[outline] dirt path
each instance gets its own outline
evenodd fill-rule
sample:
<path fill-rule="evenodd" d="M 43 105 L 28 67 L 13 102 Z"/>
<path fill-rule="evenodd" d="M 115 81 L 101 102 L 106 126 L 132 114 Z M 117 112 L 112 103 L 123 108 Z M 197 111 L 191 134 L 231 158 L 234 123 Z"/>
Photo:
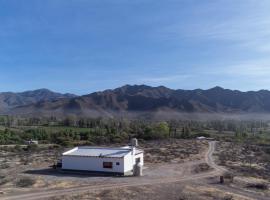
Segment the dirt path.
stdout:
<path fill-rule="evenodd" d="M 256 200 L 269 200 L 270 198 L 270 197 L 263 196 L 258 194 L 259 193 L 249 191 L 239 188 L 235 188 L 230 186 L 224 185 L 216 185 L 213 187 L 230 193 L 239 195 L 244 197 L 248 197 L 248 198 Z"/>
<path fill-rule="evenodd" d="M 230 193 L 235 194 L 257 200 L 269 200 L 269 197 L 262 196 L 255 192 L 248 191 L 241 188 L 235 188 L 231 186 L 227 185 L 222 185 L 218 184 L 220 185 L 211 185 L 214 187 Z M 207 154 L 206 155 L 205 159 L 209 166 L 210 166 L 215 169 L 215 171 L 221 174 L 227 171 L 229 171 L 228 170 L 216 164 L 213 159 L 213 154 L 215 150 L 216 142 L 209 142 L 209 149 Z"/>
<path fill-rule="evenodd" d="M 211 141 L 210 143 L 209 141 L 209 148 L 205 156 L 205 160 L 207 164 L 213 168 L 216 172 L 222 173 L 227 171 L 226 169 L 222 167 L 217 165 L 214 161 L 213 156 L 214 151 L 215 153 L 216 143 L 215 141 Z"/>
<path fill-rule="evenodd" d="M 130 187 L 152 185 L 156 184 L 169 183 L 181 182 L 200 179 L 214 176 L 218 175 L 224 171 L 225 169 L 215 164 L 212 156 L 215 150 L 216 142 L 209 142 L 209 148 L 205 156 L 205 162 L 214 169 L 208 172 L 197 174 L 186 173 L 178 176 L 177 177 L 165 178 L 164 177 L 151 179 L 152 178 L 135 177 L 131 179 L 128 183 L 112 183 L 96 185 L 86 185 L 63 189 L 49 189 L 41 191 L 31 191 L 30 193 L 12 194 L 3 197 L 2 200 L 22 200 L 20 199 L 35 200 L 46 199 L 52 197 L 58 196 L 65 195 L 77 194 L 85 192 L 110 189 Z M 239 192 L 231 190 L 228 188 L 224 188 L 229 192 L 238 194 L 243 195 L 241 191 Z M 191 166 L 190 162 L 189 164 L 183 164 L 182 168 L 183 167 Z M 249 195 L 244 195 L 249 197 L 254 198 L 254 194 Z M 265 198 L 257 198 L 255 199 L 265 200 Z M 196 162 L 192 162 L 192 164 L 196 164 Z M 200 162 L 202 161 L 197 161 Z"/>

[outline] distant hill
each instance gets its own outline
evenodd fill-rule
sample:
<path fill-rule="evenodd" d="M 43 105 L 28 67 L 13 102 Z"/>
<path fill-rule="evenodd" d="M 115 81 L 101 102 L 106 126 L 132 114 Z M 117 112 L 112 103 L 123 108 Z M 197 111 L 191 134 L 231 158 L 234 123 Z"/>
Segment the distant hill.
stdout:
<path fill-rule="evenodd" d="M 211 89 L 207 90 L 198 89 L 194 90 L 175 90 L 167 88 L 163 86 L 157 87 L 152 87 L 144 85 L 127 85 L 113 90 L 108 90 L 92 93 L 88 95 L 74 97 L 73 95 L 62 95 L 58 93 L 54 93 L 47 90 L 40 90 L 29 92 L 13 94 L 12 98 L 8 98 L 8 93 L 4 93 L 0 94 L 0 106 L 4 105 L 7 114 L 42 115 L 57 115 L 62 116 L 71 114 L 81 116 L 107 116 L 140 114 L 144 115 L 160 113 L 164 114 L 177 113 L 224 113 L 228 114 L 247 113 L 270 113 L 270 91 L 265 90 L 245 92 L 234 90 L 224 89 L 220 87 L 215 87 Z M 1 95 L 4 95 L 6 100 L 3 101 Z"/>
<path fill-rule="evenodd" d="M 39 90 L 21 92 L 21 93 L 6 92 L 0 93 L 0 111 L 1 113 L 5 112 L 9 112 L 12 109 L 19 106 L 25 106 L 30 104 L 34 104 L 43 101 L 50 101 L 65 98 L 71 98 L 76 97 L 76 95 L 70 94 L 62 94 L 50 91 L 51 90 L 45 89 L 37 89 Z"/>

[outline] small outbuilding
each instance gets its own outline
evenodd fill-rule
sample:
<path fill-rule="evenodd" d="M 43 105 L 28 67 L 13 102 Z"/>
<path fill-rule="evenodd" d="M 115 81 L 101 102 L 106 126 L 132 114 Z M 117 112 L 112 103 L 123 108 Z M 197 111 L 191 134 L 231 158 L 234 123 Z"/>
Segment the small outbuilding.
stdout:
<path fill-rule="evenodd" d="M 62 170 L 70 170 L 83 171 L 104 173 L 108 173 L 118 175 L 131 175 L 133 174 L 138 175 L 138 169 L 140 172 L 144 163 L 143 158 L 143 151 L 134 146 L 129 146 L 116 148 L 102 147 L 94 147 L 80 146 L 82 147 L 77 147 L 70 150 L 62 154 Z"/>
<path fill-rule="evenodd" d="M 195 139 L 199 140 L 206 140 L 207 138 L 203 136 L 200 136 Z"/>
<path fill-rule="evenodd" d="M 38 141 L 36 140 L 31 140 L 33 139 L 26 141 L 25 140 L 25 144 L 29 145 L 34 144 L 38 145 Z"/>

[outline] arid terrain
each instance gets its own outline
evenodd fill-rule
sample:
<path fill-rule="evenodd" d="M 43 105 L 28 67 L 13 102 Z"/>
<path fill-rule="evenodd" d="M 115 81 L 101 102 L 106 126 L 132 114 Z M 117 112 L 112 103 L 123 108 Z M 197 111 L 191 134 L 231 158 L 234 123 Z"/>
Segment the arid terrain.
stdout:
<path fill-rule="evenodd" d="M 267 177 L 253 178 L 240 173 L 234 173 L 234 181 L 232 182 L 225 178 L 225 184 L 219 184 L 219 175 L 227 174 L 230 169 L 225 165 L 226 169 L 221 166 L 216 165 L 215 162 L 220 163 L 219 160 L 221 153 L 228 150 L 228 146 L 220 143 L 192 140 L 173 139 L 169 140 L 150 141 L 140 144 L 145 152 L 145 162 L 144 177 L 121 177 L 99 176 L 87 174 L 73 174 L 60 172 L 49 167 L 57 160 L 57 157 L 62 150 L 49 145 L 44 146 L 40 149 L 25 153 L 20 153 L 16 152 L 16 146 L 1 147 L 1 198 L 6 200 L 25 199 L 133 199 L 219 199 L 266 199 L 270 198 Z M 217 148 L 214 161 L 212 155 Z M 267 188 L 259 188 L 263 184 Z"/>
<path fill-rule="evenodd" d="M 88 0 L 0 0 L 0 187 L 0 200 L 270 200 L 270 4 L 269 0 Z"/>

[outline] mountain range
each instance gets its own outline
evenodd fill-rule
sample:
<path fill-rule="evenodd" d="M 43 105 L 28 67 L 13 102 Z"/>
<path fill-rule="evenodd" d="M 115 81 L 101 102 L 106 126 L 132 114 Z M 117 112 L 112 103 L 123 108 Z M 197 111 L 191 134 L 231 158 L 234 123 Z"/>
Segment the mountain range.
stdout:
<path fill-rule="evenodd" d="M 106 116 L 111 117 L 117 115 L 141 114 L 146 115 L 157 113 L 169 114 L 172 113 L 222 113 L 230 114 L 251 113 L 270 113 L 270 91 L 266 90 L 242 92 L 237 90 L 224 89 L 220 87 L 216 87 L 206 90 L 198 89 L 192 90 L 170 89 L 164 86 L 154 87 L 143 85 L 127 85 L 111 90 L 107 90 L 100 92 L 95 92 L 87 95 L 79 96 L 71 94 L 64 94 L 56 93 L 46 89 L 43 89 L 19 93 L 5 92 L 0 94 L 0 114 L 22 115 L 33 116 L 63 116 L 70 115 L 94 117 L 101 116 Z"/>
<path fill-rule="evenodd" d="M 41 102 L 56 100 L 62 99 L 65 98 L 69 99 L 70 98 L 76 97 L 76 95 L 70 94 L 64 94 L 53 92 L 47 89 L 39 89 L 37 90 L 30 91 L 20 92 L 22 93 L 6 92 L 0 93 L 0 113 L 7 113 L 13 109 L 19 106 L 25 106 Z"/>

